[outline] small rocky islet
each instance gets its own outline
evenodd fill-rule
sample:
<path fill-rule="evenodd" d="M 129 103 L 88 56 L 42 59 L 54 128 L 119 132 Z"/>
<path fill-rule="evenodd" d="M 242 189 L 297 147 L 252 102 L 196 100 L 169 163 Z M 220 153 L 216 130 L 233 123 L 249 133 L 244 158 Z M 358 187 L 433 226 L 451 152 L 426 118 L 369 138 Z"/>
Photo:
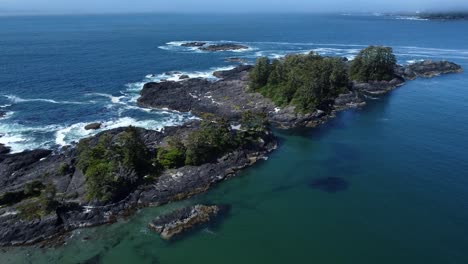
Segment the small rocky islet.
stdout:
<path fill-rule="evenodd" d="M 207 42 L 185 42 L 187 43 L 183 43 L 179 46 L 185 47 L 196 48 L 202 51 L 216 52 L 225 51 L 232 51 L 245 50 L 249 49 L 249 47 L 244 45 L 233 43 L 208 44 Z"/>
<path fill-rule="evenodd" d="M 347 78 L 332 81 L 341 84 L 314 100 L 290 97 L 287 101 L 277 95 L 283 91 L 287 77 L 276 79 L 284 70 L 284 61 L 271 61 L 261 58 L 256 65 L 241 65 L 231 70 L 213 73 L 219 79 L 214 81 L 198 78 L 183 78 L 179 81 L 170 81 L 146 83 L 137 102 L 141 107 L 154 108 L 165 108 L 182 112 L 190 112 L 202 118 L 177 127 L 167 127 L 162 132 L 133 127 L 112 129 L 82 140 L 75 146 L 70 146 L 57 150 L 33 150 L 10 154 L 7 146 L 0 145 L 0 246 L 12 246 L 29 245 L 49 240 L 75 229 L 111 223 L 139 208 L 151 206 L 157 206 L 184 199 L 208 190 L 212 186 L 237 174 L 240 170 L 266 158 L 277 146 L 277 141 L 268 124 L 281 128 L 312 127 L 319 125 L 334 117 L 336 112 L 365 105 L 365 95 L 383 94 L 419 77 L 428 78 L 442 74 L 462 72 L 462 68 L 455 63 L 444 61 L 424 61 L 404 66 L 395 64 L 378 80 L 348 79 L 347 74 L 360 74 L 350 62 L 341 59 L 327 58 L 311 54 L 286 59 L 313 64 L 330 65 L 336 72 L 332 76 L 343 76 Z M 166 216 L 159 216 L 149 226 L 166 239 L 178 236 L 210 221 L 220 212 L 220 207 L 199 205 L 178 210 Z M 332 178 L 311 182 L 309 187 L 331 191 L 345 188 L 346 184 L 338 179 Z M 325 72 L 315 73 L 328 78 L 333 74 Z M 100 124 L 90 124 L 89 129 L 98 129 Z M 276 94 L 268 89 L 276 89 Z M 190 44 L 204 46 L 199 43 Z"/>
<path fill-rule="evenodd" d="M 171 240 L 191 231 L 211 223 L 222 214 L 224 214 L 229 210 L 229 206 L 213 205 L 195 205 L 193 206 L 185 207 L 163 215 L 159 216 L 150 223 L 149 227 L 156 232 L 160 234 L 161 238 L 167 240 Z"/>

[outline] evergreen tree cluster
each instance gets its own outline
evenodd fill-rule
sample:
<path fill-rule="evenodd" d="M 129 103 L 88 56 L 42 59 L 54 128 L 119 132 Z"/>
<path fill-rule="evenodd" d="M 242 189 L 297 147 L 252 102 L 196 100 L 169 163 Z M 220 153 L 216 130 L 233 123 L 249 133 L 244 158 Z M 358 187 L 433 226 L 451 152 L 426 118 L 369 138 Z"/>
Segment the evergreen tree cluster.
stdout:
<path fill-rule="evenodd" d="M 283 106 L 294 105 L 299 112 L 310 112 L 315 110 L 323 101 L 336 98 L 339 94 L 348 92 L 350 88 L 350 84 L 351 80 L 364 82 L 375 80 L 389 80 L 393 78 L 393 74 L 396 63 L 396 59 L 391 48 L 378 46 L 371 46 L 359 52 L 361 53 L 351 62 L 350 67 L 342 58 L 332 57 L 324 57 L 312 52 L 308 54 L 299 54 L 289 55 L 281 59 L 276 59 L 272 61 L 266 57 L 259 58 L 250 74 L 250 82 L 249 87 L 251 91 L 258 92 L 271 99 L 279 106 Z"/>
<path fill-rule="evenodd" d="M 306 55 L 299 54 L 297 55 L 288 55 L 284 59 L 271 61 L 265 57 L 259 58 L 255 66 L 250 75 L 250 90 L 262 93 L 266 97 L 270 98 L 279 106 L 295 105 L 298 111 L 307 112 L 312 111 L 324 100 L 336 97 L 339 94 L 348 91 L 349 82 L 347 70 L 345 62 L 340 58 L 323 57 L 314 53 L 310 53 Z"/>
<path fill-rule="evenodd" d="M 150 160 L 149 152 L 139 136 L 136 128 L 130 127 L 126 131 L 120 134 L 117 139 L 113 140 L 110 136 L 106 134 L 100 137 L 98 144 L 93 147 L 89 146 L 89 144 L 86 140 L 81 142 L 79 146 L 79 161 L 78 166 L 84 173 L 86 177 L 87 195 L 89 200 L 97 200 L 106 202 L 114 200 L 128 193 L 142 178 L 147 173 L 153 169 Z"/>
<path fill-rule="evenodd" d="M 367 48 L 360 51 L 356 58 L 352 61 L 350 69 L 350 73 L 351 79 L 362 82 L 366 82 L 375 80 L 379 81 L 384 80 L 391 80 L 394 76 L 394 70 L 397 61 L 392 49 L 393 48 L 388 47 L 376 46 L 371 46 Z"/>

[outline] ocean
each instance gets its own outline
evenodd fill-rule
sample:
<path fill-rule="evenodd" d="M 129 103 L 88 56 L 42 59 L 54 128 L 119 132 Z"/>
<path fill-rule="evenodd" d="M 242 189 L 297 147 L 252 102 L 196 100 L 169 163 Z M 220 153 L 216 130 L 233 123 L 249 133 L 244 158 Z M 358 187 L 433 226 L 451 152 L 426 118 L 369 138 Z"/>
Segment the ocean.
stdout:
<path fill-rule="evenodd" d="M 468 154 L 468 72 L 412 81 L 387 95 L 369 98 L 367 107 L 343 112 L 327 124 L 315 129 L 275 130 L 282 144 L 268 159 L 242 172 L 239 176 L 189 200 L 157 208 L 147 208 L 115 224 L 73 231 L 66 245 L 52 249 L 40 249 L 35 247 L 4 249 L 0 251 L 0 263 L 207 263 L 426 263 L 468 263 Z M 0 17 L 0 112 L 7 112 L 0 120 L 0 142 L 12 147 L 13 153 L 35 148 L 58 148 L 98 132 L 84 130 L 85 124 L 102 121 L 105 129 L 131 125 L 154 129 L 180 124 L 196 117 L 188 113 L 138 108 L 135 102 L 144 83 L 164 79 L 176 80 L 181 75 L 212 78 L 213 71 L 237 66 L 226 58 L 237 57 L 253 63 L 258 56 L 278 58 L 287 54 L 315 51 L 323 55 L 352 58 L 367 45 L 392 46 L 400 64 L 405 64 L 424 59 L 449 60 L 468 68 L 468 21 L 432 21 L 383 16 L 282 14 L 214 15 L 139 14 L 130 15 L 30 16 Z M 226 219 L 215 226 L 195 233 L 184 239 L 169 243 L 163 241 L 146 227 L 149 221 L 162 213 L 199 202 L 228 204 L 233 207 Z M 246 51 L 210 53 L 180 46 L 185 41 L 205 41 L 209 43 L 235 42 L 252 47 Z M 331 182 L 327 188 L 314 188 L 316 182 Z"/>

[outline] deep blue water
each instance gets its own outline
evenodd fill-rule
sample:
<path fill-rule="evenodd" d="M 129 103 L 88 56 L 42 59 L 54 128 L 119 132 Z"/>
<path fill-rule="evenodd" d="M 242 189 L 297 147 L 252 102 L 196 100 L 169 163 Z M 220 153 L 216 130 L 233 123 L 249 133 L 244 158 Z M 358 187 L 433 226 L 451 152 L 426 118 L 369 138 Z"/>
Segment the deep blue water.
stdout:
<path fill-rule="evenodd" d="M 430 79 L 413 81 L 388 95 L 370 100 L 366 108 L 342 113 L 327 125 L 313 130 L 297 131 L 278 131 L 283 143 L 269 159 L 216 189 L 182 204 L 200 201 L 233 204 L 233 213 L 218 230 L 200 233 L 169 246 L 145 228 L 151 218 L 180 204 L 144 210 L 129 220 L 110 226 L 77 231 L 67 246 L 56 250 L 18 249 L 0 253 L 7 263 L 77 263 L 97 254 L 104 263 L 124 263 L 131 260 L 135 263 L 186 263 L 186 258 L 198 263 L 312 263 L 468 263 L 468 156 L 465 151 L 468 147 L 468 76 L 467 72 Z M 325 55 L 353 56 L 363 47 L 373 44 L 392 46 L 401 64 L 422 59 L 448 59 L 468 68 L 468 22 L 402 20 L 385 17 L 324 15 L 151 15 L 16 17 L 0 17 L 0 111 L 7 111 L 7 117 L 0 120 L 0 142 L 12 146 L 14 151 L 69 143 L 90 134 L 82 129 L 87 122 L 102 121 L 109 128 L 129 124 L 153 128 L 184 122 L 192 115 L 159 110 L 148 111 L 136 107 L 135 101 L 144 81 L 176 77 L 163 75 L 169 71 L 178 71 L 195 76 L 209 76 L 214 69 L 235 66 L 224 61 L 229 57 L 241 57 L 252 61 L 259 56 L 279 57 L 287 53 L 315 51 Z M 232 41 L 251 46 L 250 50 L 243 52 L 204 53 L 179 46 L 180 42 L 191 40 L 217 42 Z M 83 242 L 80 236 L 91 236 L 92 241 Z"/>

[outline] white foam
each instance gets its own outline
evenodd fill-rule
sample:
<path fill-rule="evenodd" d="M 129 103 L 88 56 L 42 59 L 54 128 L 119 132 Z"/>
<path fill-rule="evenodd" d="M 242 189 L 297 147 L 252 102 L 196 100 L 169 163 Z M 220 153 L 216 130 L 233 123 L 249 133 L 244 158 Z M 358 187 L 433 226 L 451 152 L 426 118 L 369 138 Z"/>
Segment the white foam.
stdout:
<path fill-rule="evenodd" d="M 398 20 L 403 20 L 420 21 L 427 21 L 430 19 L 426 19 L 415 16 L 389 16 L 392 18 Z"/>
<path fill-rule="evenodd" d="M 19 124 L 14 123 L 12 124 L 4 123 L 0 123 L 0 130 L 1 132 L 0 143 L 5 145 L 11 148 L 11 152 L 14 153 L 20 152 L 29 149 L 33 149 L 42 148 L 50 146 L 51 141 L 45 141 L 41 142 L 36 139 L 34 134 L 41 134 L 56 130 L 60 126 L 52 125 L 40 127 L 29 127 Z"/>
<path fill-rule="evenodd" d="M 120 102 L 121 99 L 125 97 L 126 96 L 114 96 L 109 94 L 101 93 L 89 93 L 85 95 L 88 96 L 96 96 L 105 97 L 110 99 L 112 103 L 117 104 L 122 104 L 122 102 Z"/>
<path fill-rule="evenodd" d="M 0 120 L 5 120 L 11 118 L 14 114 L 16 112 L 10 111 L 9 111 L 5 113 L 3 117 L 0 117 Z"/>
<path fill-rule="evenodd" d="M 165 127 L 180 125 L 189 120 L 195 118 L 188 114 L 183 115 L 173 112 L 159 112 L 167 115 L 159 119 L 151 119 L 139 120 L 129 117 L 124 117 L 103 122 L 101 122 L 101 128 L 97 130 L 86 130 L 84 127 L 91 122 L 84 123 L 84 122 L 77 123 L 60 129 L 55 133 L 55 143 L 58 145 L 65 146 L 78 141 L 83 138 L 91 136 L 103 131 L 123 127 L 131 126 L 160 131 Z"/>
<path fill-rule="evenodd" d="M 55 104 L 87 104 L 86 102 L 82 102 L 66 101 L 58 101 L 51 99 L 36 98 L 30 99 L 26 99 L 13 95 L 2 95 L 5 97 L 13 103 L 35 102 L 43 102 Z"/>
<path fill-rule="evenodd" d="M 190 78 L 202 78 L 210 80 L 215 80 L 219 79 L 212 74 L 217 71 L 221 71 L 232 70 L 237 66 L 229 65 L 231 66 L 219 67 L 215 67 L 205 71 L 170 71 L 165 73 L 155 74 L 150 74 L 146 75 L 144 81 L 140 82 L 130 83 L 126 85 L 128 92 L 138 92 L 142 90 L 144 85 L 149 82 L 154 82 L 171 81 L 178 82 L 186 80 L 184 79 L 180 79 L 181 76 L 186 75 Z"/>
<path fill-rule="evenodd" d="M 414 64 L 415 63 L 425 61 L 421 59 L 414 59 L 412 60 L 407 60 L 407 62 L 406 60 L 407 64 Z"/>

